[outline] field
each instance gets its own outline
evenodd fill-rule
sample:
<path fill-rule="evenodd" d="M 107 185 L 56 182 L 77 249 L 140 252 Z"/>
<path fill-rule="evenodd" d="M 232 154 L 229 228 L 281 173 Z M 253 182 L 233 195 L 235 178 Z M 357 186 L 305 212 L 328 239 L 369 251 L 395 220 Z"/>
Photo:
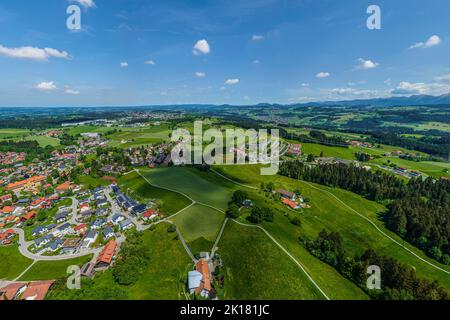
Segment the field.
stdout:
<path fill-rule="evenodd" d="M 261 231 L 255 228 L 242 226 L 230 221 L 227 225 L 219 245 L 219 253 L 225 262 L 225 286 L 223 291 L 224 299 L 241 299 L 256 300 L 261 299 L 292 300 L 297 299 L 301 300 L 324 299 L 321 294 L 307 278 L 305 274 Z"/>
<path fill-rule="evenodd" d="M 174 239 L 174 234 L 167 232 L 167 224 L 160 224 L 153 230 L 144 231 L 143 240 L 149 251 L 150 257 L 148 266 L 138 282 L 129 286 L 122 286 L 117 284 L 114 280 L 111 270 L 105 272 L 96 276 L 94 281 L 88 279 L 84 284 L 89 288 L 83 291 L 83 285 L 81 292 L 76 292 L 68 290 L 64 287 L 59 287 L 50 293 L 49 299 L 114 299 L 118 294 L 122 299 L 139 300 L 177 300 L 185 297 L 180 295 L 183 291 L 183 281 L 191 267 L 192 263 L 184 249 L 179 241 Z"/>
<path fill-rule="evenodd" d="M 399 150 L 405 153 L 414 153 L 419 155 L 426 156 L 423 153 L 402 148 L 385 145 L 381 145 L 380 148 L 376 147 L 372 148 L 367 148 L 350 146 L 347 148 L 328 146 L 312 143 L 301 143 L 303 155 L 312 154 L 318 157 L 322 152 L 324 157 L 334 157 L 347 160 L 356 160 L 355 153 L 365 153 L 377 157 L 373 160 L 369 161 L 369 164 L 387 165 L 392 163 L 410 170 L 416 170 L 428 175 L 436 178 L 443 177 L 450 177 L 450 164 L 445 162 L 429 161 L 419 161 L 421 162 L 407 160 L 396 157 L 388 157 L 384 156 L 385 153 Z M 287 140 L 291 143 L 298 143 L 298 142 Z"/>
<path fill-rule="evenodd" d="M 280 236 L 286 241 L 283 245 L 289 244 L 288 250 L 300 261 L 307 261 L 308 265 L 305 266 L 312 275 L 315 280 L 320 280 L 319 284 L 332 299 L 366 299 L 367 297 L 362 290 L 338 274 L 335 270 L 312 256 L 298 244 L 298 238 L 300 230 L 294 226 L 283 216 L 284 212 L 280 212 L 280 214 L 276 214 L 274 224 L 277 230 L 273 234 L 278 240 Z M 198 200 L 198 194 L 196 190 L 189 189 L 183 182 L 185 178 L 190 181 L 196 181 L 197 185 L 207 185 L 214 182 L 217 187 L 225 188 L 227 190 L 241 188 L 212 173 L 206 173 L 195 169 L 183 168 L 168 168 L 160 170 L 161 177 L 166 177 L 170 176 L 170 179 L 164 180 L 166 186 L 175 190 L 185 192 L 196 200 Z M 207 248 L 211 248 L 211 242 L 202 237 L 189 243 L 189 247 L 194 253 Z M 252 199 L 257 203 L 267 203 L 257 192 L 251 193 Z M 255 174 L 252 172 L 242 168 L 237 168 L 233 166 L 232 168 L 238 170 L 238 175 Z M 202 201 L 210 203 L 213 206 L 217 206 L 202 195 Z M 221 239 L 219 247 L 223 246 L 225 240 Z M 283 207 L 277 205 L 276 210 L 283 210 Z M 289 261 L 289 257 L 283 254 L 284 260 Z M 226 260 L 224 264 L 232 263 L 232 261 Z M 247 167 L 256 170 L 258 167 Z M 162 172 L 167 172 L 164 176 Z M 259 187 L 259 182 L 255 184 Z M 215 195 L 217 191 L 211 194 Z"/>
<path fill-rule="evenodd" d="M 225 210 L 233 192 L 236 188 L 235 185 L 221 178 L 201 171 L 193 168 L 185 168 L 178 167 L 174 168 L 168 168 L 146 169 L 140 170 L 149 180 L 153 184 L 170 189 L 174 189 L 187 195 L 196 201 Z"/>
<path fill-rule="evenodd" d="M 168 126 L 163 124 L 164 125 L 141 128 L 119 128 L 118 132 L 106 136 L 107 139 L 111 140 L 109 144 L 111 146 L 123 148 L 136 147 L 143 146 L 156 143 L 159 143 L 170 140 L 169 137 L 171 130 L 169 130 Z"/>
<path fill-rule="evenodd" d="M 177 224 L 189 247 L 192 242 L 195 249 L 194 255 L 196 254 L 200 246 L 200 251 L 209 251 L 213 248 L 209 244 L 213 243 L 224 221 L 224 214 L 216 210 L 200 205 L 194 205 L 172 219 Z M 207 246 L 205 247 L 197 242 L 203 242 Z"/>
<path fill-rule="evenodd" d="M 48 145 L 55 147 L 59 146 L 60 144 L 60 140 L 57 138 L 50 137 L 43 135 L 31 135 L 25 137 L 24 140 L 37 141 L 41 147 L 45 147 Z"/>
<path fill-rule="evenodd" d="M 171 214 L 173 214 L 177 212 L 191 204 L 191 201 L 187 198 L 180 194 L 175 192 L 153 186 L 149 184 L 140 176 L 135 172 L 130 173 L 130 174 L 123 176 L 119 179 L 119 184 L 123 192 L 127 193 L 139 200 L 150 200 L 157 199 L 157 203 L 159 204 L 162 211 Z"/>
<path fill-rule="evenodd" d="M 68 260 L 54 261 L 39 261 L 30 268 L 19 280 L 22 281 L 48 280 L 64 279 L 67 275 L 67 269 L 69 266 L 76 265 L 81 266 L 85 263 L 92 259 L 92 255 L 76 258 Z"/>
<path fill-rule="evenodd" d="M 96 188 L 102 186 L 106 186 L 110 184 L 109 182 L 105 180 L 100 178 L 101 179 L 94 178 L 90 176 L 86 175 L 81 175 L 83 176 L 78 176 L 75 182 L 78 184 L 80 184 L 86 187 Z"/>
<path fill-rule="evenodd" d="M 31 132 L 25 129 L 0 129 L 0 140 L 3 139 L 10 140 L 8 139 L 13 139 L 15 138 L 24 136 L 29 134 Z"/>
<path fill-rule="evenodd" d="M 300 189 L 305 197 L 310 198 L 312 208 L 303 210 L 299 215 L 303 226 L 297 231 L 283 220 L 277 219 L 272 223 L 264 223 L 265 228 L 275 236 L 293 252 L 297 251 L 296 247 L 300 247 L 295 239 L 300 233 L 309 237 L 315 237 L 323 229 L 340 232 L 344 240 L 344 244 L 350 253 L 360 254 L 369 247 L 376 249 L 379 253 L 391 256 L 416 269 L 419 277 L 438 280 L 444 287 L 450 290 L 450 277 L 444 273 L 415 257 L 380 233 L 368 222 L 351 210 L 347 205 L 365 216 L 378 226 L 382 231 L 414 252 L 422 258 L 442 268 L 450 271 L 449 266 L 444 266 L 433 260 L 428 258 L 419 250 L 401 239 L 396 235 L 385 228 L 382 222 L 377 218 L 385 208 L 377 203 L 369 201 L 353 193 L 338 189 L 334 189 L 314 184 L 310 184 L 279 176 L 266 177 L 258 175 L 257 166 L 246 166 L 245 170 L 232 166 L 217 168 L 231 177 L 240 177 L 241 181 L 257 186 L 263 181 L 273 181 L 276 187 L 282 187 L 288 190 Z M 289 214 L 285 208 L 277 207 L 285 214 Z M 332 195 L 338 196 L 345 204 L 338 201 Z"/>
<path fill-rule="evenodd" d="M 0 247 L 0 280 L 3 279 L 13 280 L 23 272 L 33 261 L 23 256 L 19 251 L 16 245 L 11 245 L 9 246 L 4 246 Z"/>

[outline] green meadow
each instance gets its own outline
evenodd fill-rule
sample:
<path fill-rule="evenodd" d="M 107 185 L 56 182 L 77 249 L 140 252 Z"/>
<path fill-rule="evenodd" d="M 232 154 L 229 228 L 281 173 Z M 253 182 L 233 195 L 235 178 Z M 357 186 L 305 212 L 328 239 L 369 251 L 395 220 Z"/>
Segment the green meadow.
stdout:
<path fill-rule="evenodd" d="M 50 280 L 62 279 L 67 277 L 67 269 L 69 266 L 76 265 L 80 267 L 87 262 L 92 259 L 92 254 L 87 256 L 66 260 L 54 261 L 38 261 L 18 280 L 23 281 Z"/>
<path fill-rule="evenodd" d="M 217 236 L 225 218 L 224 214 L 211 208 L 200 205 L 194 205 L 172 219 L 172 221 L 176 223 L 180 230 L 188 245 L 195 254 L 201 251 L 211 251 L 212 247 L 211 243 L 213 243 Z M 191 248 L 191 244 L 193 244 L 193 248 Z"/>
<path fill-rule="evenodd" d="M 416 257 L 386 237 L 367 221 L 352 210 L 352 208 L 374 223 L 387 235 L 412 251 L 421 258 L 441 268 L 450 271 L 450 267 L 441 264 L 425 256 L 423 252 L 404 241 L 399 237 L 385 228 L 383 223 L 379 218 L 380 213 L 386 210 L 384 206 L 366 199 L 347 191 L 299 181 L 280 176 L 259 176 L 258 166 L 246 166 L 245 169 L 234 166 L 225 166 L 216 168 L 231 178 L 239 177 L 241 183 L 246 183 L 255 186 L 259 186 L 261 182 L 273 182 L 276 188 L 284 188 L 288 190 L 300 189 L 303 195 L 309 198 L 311 202 L 311 208 L 302 210 L 298 213 L 302 224 L 299 229 L 289 224 L 284 216 L 292 214 L 290 210 L 278 204 L 274 204 L 274 209 L 278 212 L 273 223 L 263 223 L 264 227 L 283 243 L 293 253 L 301 254 L 300 247 L 297 240 L 299 235 L 304 235 L 314 239 L 322 229 L 339 232 L 343 238 L 344 244 L 348 251 L 355 254 L 360 254 L 370 246 L 378 252 L 393 257 L 415 269 L 419 277 L 440 281 L 441 285 L 450 290 L 450 276 Z M 255 197 L 258 197 L 258 193 L 254 191 Z M 313 278 L 317 277 L 312 270 Z M 338 201 L 333 195 L 342 201 Z M 324 282 L 324 287 L 328 284 Z"/>
<path fill-rule="evenodd" d="M 118 182 L 123 192 L 127 193 L 139 200 L 156 200 L 162 211 L 171 214 L 176 213 L 191 204 L 190 200 L 184 196 L 178 193 L 150 185 L 145 179 L 135 172 L 133 172 L 121 177 Z"/>
<path fill-rule="evenodd" d="M 18 249 L 16 244 L 12 245 L 6 246 L 0 246 L 0 280 L 2 279 L 13 280 L 21 274 L 32 262 L 32 260 L 25 257 L 20 253 Z"/>

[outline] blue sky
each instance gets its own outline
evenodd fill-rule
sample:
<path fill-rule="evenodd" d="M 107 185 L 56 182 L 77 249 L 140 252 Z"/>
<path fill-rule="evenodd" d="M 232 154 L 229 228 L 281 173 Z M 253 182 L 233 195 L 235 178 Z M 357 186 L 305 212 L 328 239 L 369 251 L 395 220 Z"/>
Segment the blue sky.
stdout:
<path fill-rule="evenodd" d="M 290 103 L 323 100 L 337 100 L 419 94 L 442 94 L 450 92 L 450 2 L 446 0 L 423 1 L 299 0 L 177 0 L 74 0 L 0 1 L 0 106 L 85 106 L 171 104 L 180 103 L 250 104 L 264 102 Z M 67 30 L 67 6 L 78 3 L 81 9 L 82 30 L 78 32 Z M 382 30 L 370 30 L 366 27 L 367 7 L 372 4 L 379 5 L 382 11 Z"/>

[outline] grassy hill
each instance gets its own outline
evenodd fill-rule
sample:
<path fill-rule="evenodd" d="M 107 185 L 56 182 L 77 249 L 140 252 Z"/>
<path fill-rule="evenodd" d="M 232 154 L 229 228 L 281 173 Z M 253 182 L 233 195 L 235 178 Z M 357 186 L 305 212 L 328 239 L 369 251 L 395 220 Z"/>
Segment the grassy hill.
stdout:
<path fill-rule="evenodd" d="M 123 192 L 128 193 L 135 198 L 142 201 L 146 200 L 147 201 L 157 199 L 157 203 L 159 204 L 162 211 L 172 215 L 191 204 L 190 200 L 184 196 L 178 193 L 164 189 L 155 187 L 151 185 L 143 178 L 135 172 L 129 174 L 121 177 L 118 182 Z"/>
<path fill-rule="evenodd" d="M 307 278 L 305 274 L 260 230 L 249 227 L 241 226 L 233 222 L 228 222 L 223 235 L 219 244 L 219 252 L 225 263 L 225 280 L 223 292 L 224 299 L 242 299 L 257 300 L 272 299 L 301 300 L 324 299 L 320 292 Z"/>
<path fill-rule="evenodd" d="M 322 229 L 340 232 L 344 241 L 344 245 L 352 253 L 359 254 L 371 247 L 381 254 L 390 256 L 414 268 L 419 277 L 439 281 L 441 285 L 450 291 L 450 276 L 414 256 L 379 232 L 374 226 L 354 212 L 351 208 L 363 215 L 378 226 L 383 232 L 417 254 L 421 258 L 450 272 L 450 267 L 441 264 L 425 256 L 423 252 L 404 241 L 384 227 L 383 223 L 379 218 L 379 214 L 386 209 L 381 205 L 363 198 L 350 192 L 335 188 L 330 188 L 315 184 L 311 184 L 279 176 L 259 176 L 258 166 L 248 166 L 244 169 L 236 166 L 225 166 L 215 168 L 232 178 L 239 177 L 240 181 L 255 186 L 259 186 L 261 182 L 274 182 L 276 187 L 282 187 L 289 190 L 301 189 L 303 195 L 311 199 L 312 208 L 303 210 L 299 213 L 302 224 L 298 231 L 286 222 L 287 219 L 277 219 L 272 223 L 264 223 L 264 227 L 275 236 L 294 253 L 300 251 L 297 239 L 300 234 L 315 238 Z M 276 204 L 272 207 L 277 209 L 281 216 L 292 214 L 284 207 Z M 343 203 L 337 200 L 333 195 L 339 198 Z"/>
<path fill-rule="evenodd" d="M 202 171 L 192 168 L 171 167 L 173 168 L 142 169 L 141 172 L 149 179 L 151 183 L 155 185 L 172 189 L 184 193 L 196 201 L 225 210 L 233 192 L 236 188 L 236 185 L 221 178 Z"/>
<path fill-rule="evenodd" d="M 224 214 L 216 210 L 200 205 L 194 205 L 172 219 L 178 226 L 189 247 L 191 247 L 192 242 L 196 251 L 192 252 L 196 254 L 198 250 L 203 251 L 211 251 L 212 247 L 212 244 L 216 238 L 223 223 L 225 216 Z M 203 242 L 202 246 L 197 242 Z"/>
<path fill-rule="evenodd" d="M 23 272 L 32 262 L 32 260 L 25 257 L 20 253 L 16 245 L 11 245 L 7 246 L 0 246 L 0 279 L 13 280 Z"/>

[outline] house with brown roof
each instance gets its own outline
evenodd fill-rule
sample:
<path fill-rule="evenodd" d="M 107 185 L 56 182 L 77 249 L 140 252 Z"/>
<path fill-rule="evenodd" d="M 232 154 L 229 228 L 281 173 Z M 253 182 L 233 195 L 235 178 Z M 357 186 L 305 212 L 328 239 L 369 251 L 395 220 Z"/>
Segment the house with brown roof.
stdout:
<path fill-rule="evenodd" d="M 44 183 L 46 179 L 46 177 L 42 175 L 38 175 L 40 176 L 34 176 L 24 180 L 8 184 L 5 188 L 8 191 L 12 191 L 16 193 L 16 194 L 21 193 L 19 192 L 23 190 L 27 191 L 26 190 L 36 189 Z"/>
<path fill-rule="evenodd" d="M 117 246 L 117 244 L 115 240 L 111 240 L 104 248 L 100 254 L 99 255 L 96 262 L 95 268 L 98 269 L 108 268 L 111 264 L 113 260 Z"/>
<path fill-rule="evenodd" d="M 191 294 L 195 293 L 205 298 L 209 296 L 212 289 L 211 280 L 211 276 L 209 267 L 208 262 L 204 259 L 200 259 L 197 263 L 194 271 L 189 272 L 188 277 L 188 286 Z"/>
<path fill-rule="evenodd" d="M 67 181 L 63 183 L 56 187 L 55 191 L 60 194 L 65 193 L 74 189 L 75 189 L 76 185 L 69 181 Z"/>
<path fill-rule="evenodd" d="M 45 297 L 50 288 L 54 283 L 55 282 L 51 280 L 49 281 L 41 281 L 31 282 L 28 286 L 24 292 L 22 296 L 22 300 L 44 300 Z"/>
<path fill-rule="evenodd" d="M 290 201 L 295 201 L 296 199 L 296 194 L 283 189 L 276 190 L 280 195 L 282 198 L 286 198 L 292 200 Z"/>
<path fill-rule="evenodd" d="M 26 290 L 27 286 L 25 283 L 11 283 L 6 286 L 5 287 L 0 289 L 0 301 L 3 300 L 15 300 Z"/>

